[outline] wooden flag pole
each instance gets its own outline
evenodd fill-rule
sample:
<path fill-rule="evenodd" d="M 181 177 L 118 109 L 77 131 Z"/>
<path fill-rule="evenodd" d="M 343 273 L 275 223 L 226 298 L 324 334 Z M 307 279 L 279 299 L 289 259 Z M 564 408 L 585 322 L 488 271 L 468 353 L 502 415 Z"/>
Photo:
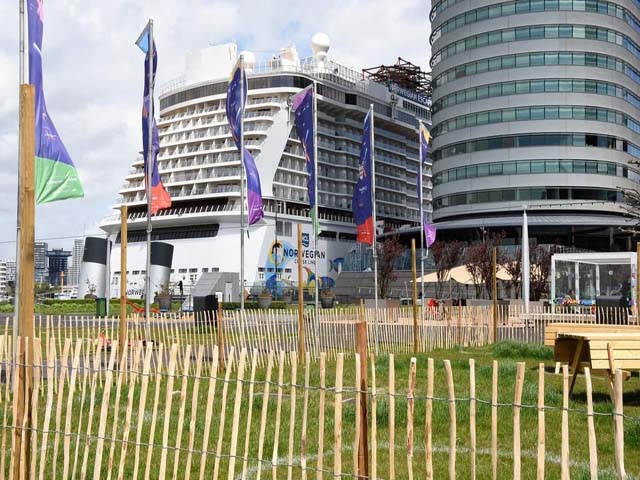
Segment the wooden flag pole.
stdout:
<path fill-rule="evenodd" d="M 411 238 L 412 268 L 412 272 L 413 288 L 412 292 L 413 298 L 412 297 L 413 311 L 413 350 L 414 354 L 418 354 L 418 316 L 417 293 L 416 263 L 416 245 L 415 238 Z"/>
<path fill-rule="evenodd" d="M 304 299 L 303 278 L 302 255 L 302 224 L 297 224 L 297 247 L 298 253 L 297 257 L 298 263 L 298 362 L 304 363 L 305 351 L 304 310 Z"/>
<path fill-rule="evenodd" d="M 127 345 L 127 257 L 128 231 L 128 209 L 127 205 L 121 205 L 121 251 L 120 274 L 120 310 L 119 333 L 119 350 L 122 360 L 124 356 Z"/>
<path fill-rule="evenodd" d="M 498 320 L 498 307 L 497 276 L 497 249 L 494 245 L 492 255 L 492 282 L 493 304 L 493 343 L 497 342 Z"/>
<path fill-rule="evenodd" d="M 361 384 L 356 388 L 359 388 L 360 415 L 360 436 L 358 444 L 358 478 L 369 478 L 369 460 L 368 437 L 368 390 L 367 367 L 368 354 L 367 349 L 367 326 L 364 307 L 364 300 L 360 299 L 359 320 L 356 325 L 357 345 L 357 352 L 360 357 L 360 374 Z"/>
<path fill-rule="evenodd" d="M 20 473 L 21 465 L 30 465 L 29 459 L 31 448 L 30 443 L 31 433 L 23 435 L 22 429 L 30 429 L 29 405 L 31 398 L 32 362 L 32 348 L 28 348 L 27 340 L 32 341 L 34 334 L 34 294 L 35 274 L 34 267 L 35 215 L 35 89 L 33 85 L 23 84 L 20 88 L 20 132 L 19 199 L 20 203 L 19 218 L 21 229 L 19 248 L 19 270 L 18 275 L 19 295 L 19 352 L 17 372 L 18 372 L 16 397 L 17 404 L 14 434 L 15 452 L 25 452 L 25 459 L 15 455 L 13 478 L 21 478 Z"/>

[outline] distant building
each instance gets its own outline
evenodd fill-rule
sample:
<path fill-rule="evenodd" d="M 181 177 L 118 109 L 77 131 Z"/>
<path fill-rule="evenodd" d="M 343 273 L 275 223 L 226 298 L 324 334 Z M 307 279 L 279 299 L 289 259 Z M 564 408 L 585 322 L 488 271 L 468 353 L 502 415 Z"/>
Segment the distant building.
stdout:
<path fill-rule="evenodd" d="M 5 299 L 7 295 L 7 265 L 5 261 L 0 260 L 0 299 Z"/>
<path fill-rule="evenodd" d="M 65 279 L 65 284 L 72 285 L 78 285 L 80 276 L 80 271 L 82 262 L 84 247 L 84 239 L 75 239 L 72 254 L 71 260 L 71 264 L 69 267 L 68 278 Z"/>
<path fill-rule="evenodd" d="M 52 285 L 61 285 L 61 273 L 64 272 L 65 279 L 67 277 L 68 273 L 68 259 L 72 253 L 62 249 L 54 249 L 47 252 L 48 262 L 49 262 L 48 269 L 48 273 L 49 283 Z M 66 285 L 66 280 L 64 282 Z"/>
<path fill-rule="evenodd" d="M 16 278 L 16 262 L 12 260 L 4 262 L 6 267 L 6 279 L 7 283 L 11 283 L 15 282 Z"/>
<path fill-rule="evenodd" d="M 45 242 L 34 242 L 34 255 L 35 277 L 35 282 L 40 283 L 49 282 L 48 273 L 47 252 L 48 248 L 48 244 Z M 14 276 L 15 279 L 15 273 Z"/>

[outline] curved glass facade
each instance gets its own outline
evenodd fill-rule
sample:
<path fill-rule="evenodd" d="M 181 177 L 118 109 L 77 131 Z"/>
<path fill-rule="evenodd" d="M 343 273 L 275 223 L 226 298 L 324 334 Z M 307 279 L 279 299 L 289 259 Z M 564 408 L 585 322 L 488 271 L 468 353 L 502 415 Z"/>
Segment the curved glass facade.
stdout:
<path fill-rule="evenodd" d="M 558 205 L 584 202 L 588 207 L 576 207 L 576 216 L 588 210 L 624 213 L 620 205 L 619 189 L 633 186 L 639 172 L 629 167 L 629 161 L 640 158 L 640 25 L 640 0 L 515 0 L 501 1 L 441 0 L 434 3 L 431 12 L 432 27 L 433 127 L 434 218 L 441 221 L 469 215 L 490 216 L 500 209 L 520 214 L 523 202 L 551 211 L 561 209 Z"/>

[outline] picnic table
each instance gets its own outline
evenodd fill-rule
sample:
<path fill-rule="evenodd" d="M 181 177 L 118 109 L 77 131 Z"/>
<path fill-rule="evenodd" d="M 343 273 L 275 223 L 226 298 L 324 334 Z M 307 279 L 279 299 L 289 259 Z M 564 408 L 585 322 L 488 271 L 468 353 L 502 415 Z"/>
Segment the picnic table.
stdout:
<path fill-rule="evenodd" d="M 640 370 L 640 327 L 634 326 L 579 324 L 547 324 L 545 332 L 545 345 L 554 346 L 554 357 L 555 361 L 569 364 L 571 377 L 570 382 L 570 393 L 572 392 L 578 373 L 584 370 L 585 366 L 589 367 L 593 373 L 604 375 L 609 380 L 608 384 L 612 389 L 614 372 L 621 368 L 625 379 L 629 377 L 632 370 Z"/>

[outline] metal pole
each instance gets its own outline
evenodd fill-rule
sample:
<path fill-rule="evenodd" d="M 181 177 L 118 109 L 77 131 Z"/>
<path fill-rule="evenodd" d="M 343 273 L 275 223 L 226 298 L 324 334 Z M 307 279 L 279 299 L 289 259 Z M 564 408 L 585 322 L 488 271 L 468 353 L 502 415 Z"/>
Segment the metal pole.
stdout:
<path fill-rule="evenodd" d="M 492 292 L 493 296 L 492 301 L 493 309 L 493 342 L 496 343 L 498 335 L 498 307 L 497 276 L 497 247 L 494 246 L 492 250 Z"/>
<path fill-rule="evenodd" d="M 526 211 L 526 206 L 525 204 L 523 214 L 522 241 L 522 282 L 522 296 L 525 309 L 525 313 L 529 313 L 530 303 L 530 268 L 529 247 L 528 224 L 528 219 Z"/>
<path fill-rule="evenodd" d="M 318 169 L 317 121 L 317 82 L 313 81 L 313 125 L 314 173 L 314 197 L 315 219 L 315 224 L 313 225 L 314 237 L 314 244 L 317 256 L 318 249 L 319 225 L 318 185 L 317 187 Z M 318 259 L 316 255 L 315 260 L 315 270 L 314 274 L 316 279 L 315 284 L 315 319 L 316 341 L 320 342 L 319 335 L 320 330 L 319 325 L 319 285 L 318 268 L 317 270 Z"/>
<path fill-rule="evenodd" d="M 423 199 L 423 153 L 421 133 L 420 134 L 420 127 L 418 132 L 419 136 L 419 177 L 418 181 L 419 189 L 418 198 L 419 204 L 420 226 L 420 246 L 421 250 L 420 254 L 421 282 L 421 318 L 424 318 L 425 293 L 424 286 L 424 261 L 425 257 L 424 252 L 424 222 Z"/>
<path fill-rule="evenodd" d="M 635 271 L 636 279 L 636 296 L 635 300 L 636 310 L 636 322 L 640 321 L 640 280 L 639 276 L 640 270 L 640 242 L 637 242 L 636 249 L 636 273 Z M 599 286 L 599 281 L 598 284 Z"/>
<path fill-rule="evenodd" d="M 151 259 L 151 235 L 152 231 L 151 208 L 151 194 L 153 147 L 153 125 L 155 113 L 153 107 L 153 96 L 154 92 L 153 77 L 154 40 L 153 33 L 153 20 L 149 19 L 149 48 L 148 57 L 149 61 L 148 74 L 149 89 L 148 106 L 148 138 L 146 167 L 146 189 L 147 203 L 146 256 L 145 285 L 145 334 L 147 334 L 147 325 L 150 319 L 151 288 L 150 281 Z"/>
<path fill-rule="evenodd" d="M 377 244 L 376 201 L 376 193 L 375 160 L 375 147 L 374 124 L 374 105 L 370 104 L 371 125 L 370 130 L 371 158 L 372 205 L 373 235 L 373 252 L 374 274 L 374 304 L 375 312 L 374 316 L 375 324 L 375 345 L 376 355 L 378 354 L 379 328 L 378 301 L 378 276 L 377 253 Z"/>
<path fill-rule="evenodd" d="M 240 137 L 240 152 L 241 174 L 240 190 L 241 198 L 241 223 L 240 234 L 241 238 L 240 245 L 241 258 L 240 267 L 240 308 L 242 312 L 245 308 L 244 273 L 244 255 L 245 233 L 245 179 L 244 156 L 244 118 L 245 98 L 244 83 L 245 79 L 244 72 L 243 57 L 242 53 L 239 57 L 240 79 L 240 85 L 241 91 L 240 96 L 241 100 Z M 276 280 L 277 278 L 277 265 L 276 267 Z"/>

